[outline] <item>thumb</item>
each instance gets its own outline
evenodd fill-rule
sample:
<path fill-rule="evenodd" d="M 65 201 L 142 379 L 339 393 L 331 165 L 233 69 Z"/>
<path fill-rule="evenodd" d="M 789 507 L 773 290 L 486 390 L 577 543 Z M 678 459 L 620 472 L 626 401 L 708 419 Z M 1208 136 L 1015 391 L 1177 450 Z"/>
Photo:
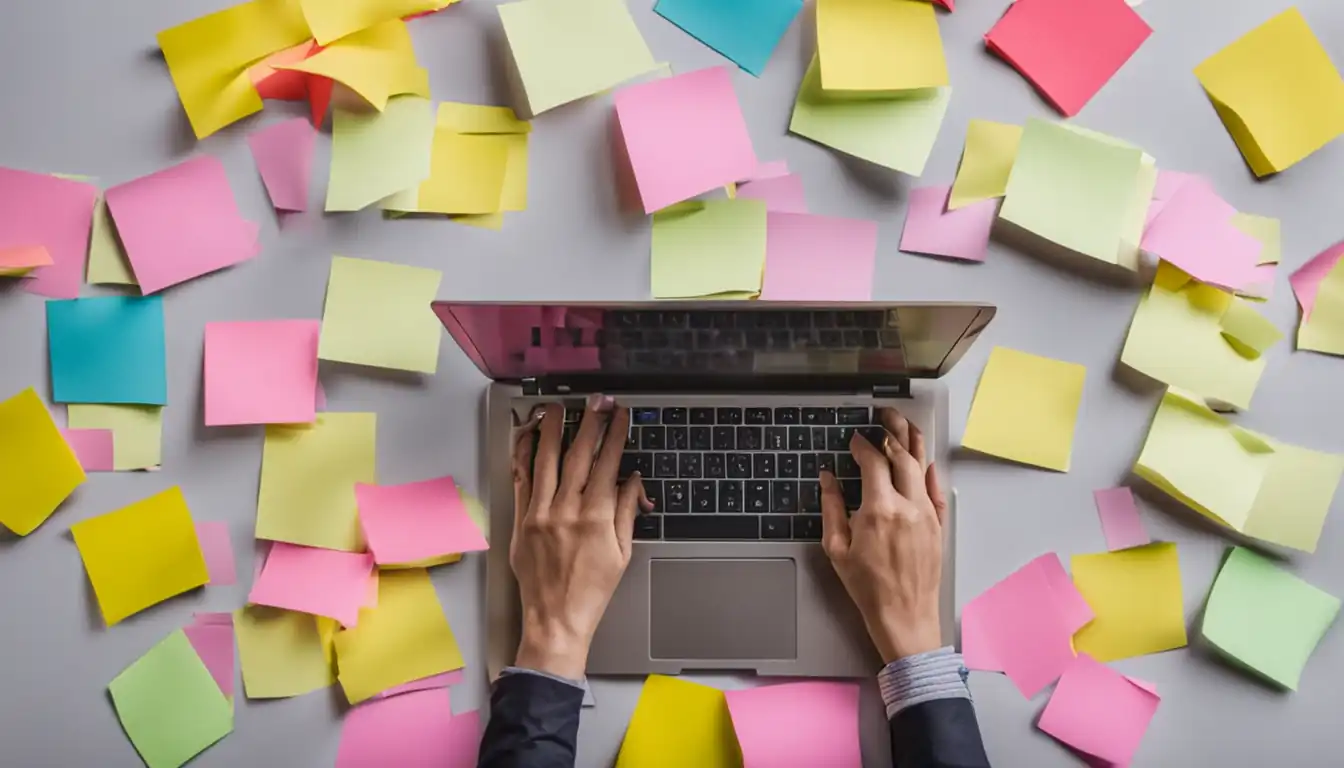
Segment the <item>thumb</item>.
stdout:
<path fill-rule="evenodd" d="M 628 557 L 631 552 L 633 536 L 634 521 L 639 511 L 641 500 L 645 498 L 641 475 L 637 472 L 631 476 L 620 486 L 616 504 L 614 524 L 617 538 L 622 553 Z"/>
<path fill-rule="evenodd" d="M 823 526 L 822 546 L 828 557 L 834 560 L 845 555 L 848 551 L 851 539 L 849 523 L 842 494 L 838 483 L 833 474 L 827 471 L 820 473 L 822 521 Z"/>

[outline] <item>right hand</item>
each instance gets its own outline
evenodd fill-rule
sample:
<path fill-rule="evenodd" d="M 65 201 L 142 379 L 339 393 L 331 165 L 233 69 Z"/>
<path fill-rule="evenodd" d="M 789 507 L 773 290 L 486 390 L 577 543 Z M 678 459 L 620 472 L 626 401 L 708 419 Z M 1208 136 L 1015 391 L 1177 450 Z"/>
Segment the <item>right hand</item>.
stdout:
<path fill-rule="evenodd" d="M 858 607 L 884 663 L 942 647 L 939 609 L 944 525 L 949 511 L 933 465 L 926 466 L 923 434 L 894 408 L 881 408 L 881 420 L 888 433 L 881 452 L 856 432 L 850 443 L 851 452 L 862 471 L 862 505 L 848 518 L 838 482 L 830 472 L 821 473 L 823 529 L 822 545 L 845 588 Z"/>

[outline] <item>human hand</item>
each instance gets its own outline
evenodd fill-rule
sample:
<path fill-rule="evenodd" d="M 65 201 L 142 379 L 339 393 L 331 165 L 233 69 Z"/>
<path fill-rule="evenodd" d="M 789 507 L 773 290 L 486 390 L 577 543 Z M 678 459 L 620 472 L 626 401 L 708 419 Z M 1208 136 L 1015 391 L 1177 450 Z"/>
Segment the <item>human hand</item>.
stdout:
<path fill-rule="evenodd" d="M 558 403 L 545 406 L 533 462 L 533 428 L 519 431 L 513 453 L 515 516 L 510 549 L 510 564 L 518 582 L 522 608 L 522 636 L 515 663 L 521 667 L 543 671 L 573 680 L 583 678 L 591 639 L 630 560 L 634 520 L 640 505 L 651 509 L 638 472 L 617 488 L 619 464 L 629 426 L 629 410 L 615 405 L 612 397 L 590 396 L 578 432 L 560 465 L 564 410 Z"/>
<path fill-rule="evenodd" d="M 881 452 L 856 432 L 850 443 L 851 452 L 862 471 L 862 505 L 848 518 L 839 485 L 830 472 L 821 475 L 824 550 L 863 617 L 868 631 L 885 664 L 897 659 L 938 648 L 942 645 L 939 609 L 944 527 L 948 509 L 934 465 L 927 466 L 923 434 L 894 408 L 881 408 L 881 420 L 888 434 Z"/>

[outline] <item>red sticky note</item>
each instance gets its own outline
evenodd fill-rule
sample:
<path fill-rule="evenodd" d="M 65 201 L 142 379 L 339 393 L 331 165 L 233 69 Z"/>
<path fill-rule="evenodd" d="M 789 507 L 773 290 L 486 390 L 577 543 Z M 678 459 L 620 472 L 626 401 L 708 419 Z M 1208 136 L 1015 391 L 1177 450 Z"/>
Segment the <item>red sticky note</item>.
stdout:
<path fill-rule="evenodd" d="M 1128 766 L 1160 703 L 1160 697 L 1141 682 L 1132 680 L 1081 653 L 1065 670 L 1037 724 L 1040 729 L 1083 754 L 1115 766 Z"/>
<path fill-rule="evenodd" d="M 248 598 L 250 603 L 334 618 L 347 628 L 357 625 L 359 611 L 367 597 L 370 575 L 374 567 L 373 557 L 366 553 L 352 553 L 274 542 Z"/>
<path fill-rule="evenodd" d="M 285 424 L 312 423 L 315 419 L 319 393 L 317 356 L 320 322 L 315 320 L 274 320 L 250 322 L 218 322 L 206 324 L 204 364 L 205 424 L 209 426 L 259 424 Z"/>
<path fill-rule="evenodd" d="M 987 46 L 1029 79 L 1048 101 L 1066 116 L 1075 115 L 1125 63 L 1153 31 L 1124 0 L 1016 0 L 985 37 Z"/>
<path fill-rule="evenodd" d="M 761 300 L 871 301 L 877 244 L 877 224 L 871 221 L 798 213 L 771 212 L 767 214 L 767 251 L 761 295 Z"/>
<path fill-rule="evenodd" d="M 1152 542 L 1144 527 L 1132 492 L 1127 486 L 1094 491 L 1094 497 L 1108 549 L 1112 551 L 1147 545 Z"/>
<path fill-rule="evenodd" d="M 481 727 L 479 713 L 475 711 L 453 716 L 448 691 L 440 689 L 416 692 L 367 702 L 353 708 L 345 714 L 335 768 L 372 768 L 384 766 L 433 766 L 437 768 L 474 768 L 477 763 Z"/>
<path fill-rule="evenodd" d="M 50 259 L 50 264 L 36 267 L 22 285 L 24 291 L 48 297 L 68 299 L 77 298 L 84 279 L 88 247 L 98 190 L 93 185 L 43 174 L 0 168 L 0 250 L 45 248 Z"/>
<path fill-rule="evenodd" d="M 283 211 L 303 211 L 307 209 L 309 183 L 314 146 L 317 133 L 305 118 L 294 118 L 258 129 L 248 136 L 248 142 L 259 172 L 274 207 Z"/>
<path fill-rule="evenodd" d="M 218 521 L 207 521 L 195 523 L 198 540 L 206 563 L 210 585 L 221 586 L 236 584 L 237 578 L 235 559 L 226 523 Z"/>
<path fill-rule="evenodd" d="M 483 534 L 468 514 L 452 477 L 443 478 L 400 485 L 386 486 L 356 483 L 355 490 L 360 522 L 368 547 L 378 565 L 411 563 L 446 555 L 489 549 Z"/>
<path fill-rule="evenodd" d="M 113 432 L 109 429 L 63 429 L 62 434 L 74 452 L 79 463 L 86 472 L 110 472 L 115 470 Z"/>

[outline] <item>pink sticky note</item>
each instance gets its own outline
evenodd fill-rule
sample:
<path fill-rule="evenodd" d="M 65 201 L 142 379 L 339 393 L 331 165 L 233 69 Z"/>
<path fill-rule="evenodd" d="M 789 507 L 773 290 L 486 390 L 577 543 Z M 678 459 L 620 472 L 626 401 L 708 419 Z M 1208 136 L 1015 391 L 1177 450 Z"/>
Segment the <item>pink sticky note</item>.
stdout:
<path fill-rule="evenodd" d="M 1094 498 L 1109 551 L 1113 551 L 1147 545 L 1151 540 L 1144 528 L 1132 491 L 1127 486 L 1094 491 Z"/>
<path fill-rule="evenodd" d="M 906 220 L 899 247 L 901 251 L 952 258 L 968 261 L 983 262 L 987 252 L 991 229 L 996 216 L 999 201 L 994 197 L 950 211 L 945 208 L 951 185 L 916 188 L 910 192 Z"/>
<path fill-rule="evenodd" d="M 617 92 L 614 99 L 617 120 L 645 212 L 649 213 L 750 176 L 758 165 L 727 67 L 714 67 L 630 86 Z"/>
<path fill-rule="evenodd" d="M 259 251 L 257 224 L 240 218 L 223 164 L 215 157 L 202 155 L 172 167 L 109 189 L 106 194 L 106 201 L 133 271 L 143 293 L 148 295 L 168 287 L 239 263 L 256 256 Z"/>
<path fill-rule="evenodd" d="M 361 608 L 368 609 L 376 608 L 378 604 L 378 595 L 380 578 L 378 569 L 374 568 L 370 573 L 364 599 L 361 604 Z"/>
<path fill-rule="evenodd" d="M 381 768 L 388 766 L 451 768 L 475 768 L 477 761 L 481 730 L 479 713 L 475 711 L 453 716 L 448 691 L 435 689 L 368 701 L 353 708 L 345 714 L 335 768 Z"/>
<path fill-rule="evenodd" d="M 792 173 L 766 178 L 758 179 L 743 183 L 737 187 L 736 197 L 740 199 L 755 199 L 765 201 L 767 211 L 794 213 L 808 213 L 801 177 Z"/>
<path fill-rule="evenodd" d="M 757 181 L 774 178 L 790 174 L 787 161 L 780 161 L 769 161 L 759 163 L 751 175 L 739 180 L 742 183 Z"/>
<path fill-rule="evenodd" d="M 1038 569 L 1045 578 L 1050 587 L 1055 608 L 1062 620 L 1066 631 L 1071 636 L 1095 618 L 1095 614 L 1080 593 L 1064 568 L 1056 553 L 1048 553 L 1034 559 L 1025 567 Z"/>
<path fill-rule="evenodd" d="M 452 477 L 436 479 L 400 485 L 386 486 L 356 483 L 355 490 L 360 522 L 370 551 L 378 565 L 409 563 L 450 554 L 486 550 L 488 544 L 483 534 L 470 518 Z"/>
<path fill-rule="evenodd" d="M 114 461 L 113 432 L 107 429 L 63 429 L 62 434 L 74 452 L 80 464 L 85 471 L 109 472 L 115 470 Z"/>
<path fill-rule="evenodd" d="M 1037 724 L 1040 729 L 1085 755 L 1119 766 L 1129 765 L 1160 703 L 1158 696 L 1085 654 L 1079 654 L 1065 670 Z"/>
<path fill-rule="evenodd" d="M 195 523 L 197 535 L 210 578 L 209 583 L 214 586 L 232 585 L 237 583 L 237 576 L 235 559 L 226 522 L 217 521 L 204 521 Z"/>
<path fill-rule="evenodd" d="M 1160 213 L 1146 229 L 1141 242 L 1143 250 L 1174 265 L 1200 281 L 1229 289 L 1237 289 L 1252 284 L 1257 278 L 1257 262 L 1264 245 L 1260 241 L 1237 228 L 1232 222 L 1237 210 L 1221 198 L 1206 180 L 1196 177 L 1181 185 L 1162 208 Z"/>
<path fill-rule="evenodd" d="M 871 301 L 877 242 L 877 224 L 871 221 L 797 213 L 767 213 L 767 250 L 761 300 L 856 301 Z"/>
<path fill-rule="evenodd" d="M 359 611 L 367 597 L 367 585 L 374 563 L 372 556 L 366 553 L 352 553 L 273 542 L 270 553 L 247 599 L 251 604 L 264 605 L 333 618 L 347 628 L 357 625 Z"/>
<path fill-rule="evenodd" d="M 309 181 L 311 174 L 313 150 L 317 133 L 306 118 L 293 118 L 263 128 L 249 135 L 248 142 L 258 169 L 273 205 L 276 209 L 286 211 L 307 211 Z"/>
<path fill-rule="evenodd" d="M 235 665 L 234 642 L 234 631 L 231 613 L 219 613 L 217 614 L 196 614 L 193 623 L 186 626 L 183 630 L 192 646 L 207 668 L 225 696 L 232 697 Z"/>
<path fill-rule="evenodd" d="M 412 692 L 445 688 L 460 684 L 465 679 L 465 670 L 460 669 L 449 672 L 442 673 L 396 686 L 376 694 L 374 698 L 386 698 Z"/>
<path fill-rule="evenodd" d="M 1019 0 L 1013 3 L 985 37 L 987 46 L 1029 79 L 1048 101 L 1066 116 L 1074 116 L 1138 49 L 1151 33 L 1151 28 L 1122 0 Z"/>
<path fill-rule="evenodd" d="M 1304 319 L 1309 319 L 1313 308 L 1320 283 L 1337 263 L 1344 254 L 1344 240 L 1318 254 L 1290 275 L 1289 281 L 1300 306 Z"/>
<path fill-rule="evenodd" d="M 93 185 L 43 174 L 0 168 L 0 250 L 40 246 L 46 249 L 52 264 L 37 267 L 22 284 L 23 290 L 47 297 L 69 299 L 77 298 L 83 283 L 94 209 L 99 191 Z"/>
<path fill-rule="evenodd" d="M 856 682 L 834 682 L 810 681 L 727 691 L 725 696 L 742 754 L 744 768 L 776 768 L 780 766 L 825 766 L 829 768 L 862 768 L 858 723 L 859 688 Z"/>
<path fill-rule="evenodd" d="M 1146 216 L 1145 229 L 1158 217 L 1168 201 L 1172 198 L 1178 189 L 1188 181 L 1197 177 L 1191 174 L 1167 170 L 1159 169 L 1157 179 Z"/>
<path fill-rule="evenodd" d="M 319 390 L 317 353 L 321 322 L 314 320 L 272 320 L 253 322 L 219 322 L 206 324 L 204 338 L 205 425 L 210 426 L 249 424 L 312 423 L 316 417 L 316 398 Z"/>

